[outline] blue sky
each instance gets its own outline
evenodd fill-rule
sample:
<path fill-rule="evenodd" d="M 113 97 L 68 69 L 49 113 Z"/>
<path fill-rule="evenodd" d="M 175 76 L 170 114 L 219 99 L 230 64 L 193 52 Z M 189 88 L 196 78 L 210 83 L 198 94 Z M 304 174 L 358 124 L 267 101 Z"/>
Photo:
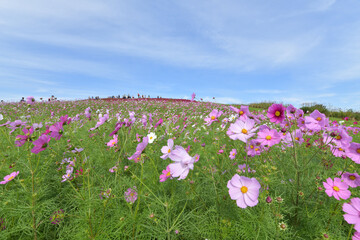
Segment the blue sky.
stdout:
<path fill-rule="evenodd" d="M 200 99 L 211 100 L 213 96 L 220 103 L 247 103 L 265 100 L 290 103 L 298 107 L 305 102 L 317 102 L 341 108 L 360 110 L 360 0 L 275 0 L 271 1 L 255 0 L 217 0 L 142 1 L 88 0 L 65 1 L 37 0 L 1 0 L 0 8 L 0 100 L 19 100 L 22 96 L 47 97 L 54 95 L 61 99 L 81 99 L 97 95 L 103 97 L 127 93 L 176 98 L 190 98 L 194 91 Z"/>

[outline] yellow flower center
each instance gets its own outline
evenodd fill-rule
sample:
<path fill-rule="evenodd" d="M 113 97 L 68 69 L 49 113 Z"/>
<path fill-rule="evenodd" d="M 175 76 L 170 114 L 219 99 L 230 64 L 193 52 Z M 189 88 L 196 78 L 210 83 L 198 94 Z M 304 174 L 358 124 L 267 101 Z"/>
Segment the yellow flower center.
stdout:
<path fill-rule="evenodd" d="M 279 117 L 281 115 L 280 111 L 276 111 L 275 114 L 275 116 Z"/>
<path fill-rule="evenodd" d="M 248 131 L 246 129 L 242 129 L 242 131 L 241 131 L 243 134 L 247 134 Z"/>
<path fill-rule="evenodd" d="M 239 114 L 242 115 L 245 113 L 242 111 L 240 111 Z"/>
<path fill-rule="evenodd" d="M 14 179 L 14 176 L 10 176 L 12 177 L 8 178 L 8 181 L 12 181 L 10 180 Z"/>
<path fill-rule="evenodd" d="M 316 119 L 317 121 L 321 121 L 323 119 L 321 117 L 317 117 Z"/>
<path fill-rule="evenodd" d="M 350 175 L 349 178 L 351 180 L 355 180 L 357 178 L 353 175 Z"/>
<path fill-rule="evenodd" d="M 154 137 L 150 136 L 150 140 L 151 139 Z"/>
<path fill-rule="evenodd" d="M 235 153 L 231 154 L 234 156 L 235 156 Z"/>
<path fill-rule="evenodd" d="M 294 137 L 296 138 L 294 139 L 298 141 L 299 139 L 299 137 Z"/>
<path fill-rule="evenodd" d="M 341 140 L 343 138 L 339 135 L 337 136 L 336 137 L 337 140 Z"/>
<path fill-rule="evenodd" d="M 259 148 L 255 148 L 255 151 L 259 151 Z"/>
<path fill-rule="evenodd" d="M 171 176 L 171 173 L 169 171 L 166 175 L 167 177 Z"/>
<path fill-rule="evenodd" d="M 271 140 L 272 138 L 272 137 L 268 135 L 267 137 L 266 135 L 266 140 Z"/>
<path fill-rule="evenodd" d="M 248 190 L 249 189 L 245 186 L 243 186 L 242 188 L 241 186 L 241 191 L 242 193 L 246 193 Z"/>
<path fill-rule="evenodd" d="M 338 149 L 339 151 L 343 151 L 343 149 L 341 148 Z"/>
<path fill-rule="evenodd" d="M 171 151 L 171 149 L 168 149 L 168 153 L 172 152 Z"/>
<path fill-rule="evenodd" d="M 340 187 L 334 186 L 333 189 L 334 190 L 337 192 L 339 192 L 340 189 L 338 188 Z"/>
<path fill-rule="evenodd" d="M 360 154 L 360 149 L 359 147 L 356 151 L 356 152 Z"/>
<path fill-rule="evenodd" d="M 252 145 L 250 145 L 250 148 L 253 149 L 255 147 Z"/>
<path fill-rule="evenodd" d="M 215 120 L 215 116 L 211 116 L 211 120 Z"/>

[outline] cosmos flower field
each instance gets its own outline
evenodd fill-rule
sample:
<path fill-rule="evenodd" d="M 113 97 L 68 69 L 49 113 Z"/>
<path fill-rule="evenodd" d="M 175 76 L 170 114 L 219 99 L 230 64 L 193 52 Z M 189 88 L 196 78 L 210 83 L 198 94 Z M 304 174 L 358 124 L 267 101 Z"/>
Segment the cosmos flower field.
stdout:
<path fill-rule="evenodd" d="M 274 104 L 266 110 L 250 109 L 246 106 L 220 105 L 206 102 L 158 99 L 97 100 L 42 102 L 29 97 L 25 103 L 1 103 L 0 111 L 0 239 L 350 239 L 360 239 L 360 178 L 359 174 L 360 150 L 359 126 L 353 121 L 333 121 L 317 110 L 306 114 L 301 110 L 289 105 Z"/>

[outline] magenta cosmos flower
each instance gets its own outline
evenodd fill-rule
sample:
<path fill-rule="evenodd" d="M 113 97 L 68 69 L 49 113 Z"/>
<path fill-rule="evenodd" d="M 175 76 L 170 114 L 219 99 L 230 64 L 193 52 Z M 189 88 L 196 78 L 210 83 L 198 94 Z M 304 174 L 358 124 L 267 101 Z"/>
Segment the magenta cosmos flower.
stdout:
<path fill-rule="evenodd" d="M 334 196 L 333 197 L 338 200 L 343 199 L 347 199 L 351 196 L 351 192 L 348 189 L 349 186 L 345 183 L 339 178 L 334 178 L 334 180 L 333 180 L 330 178 L 328 178 L 323 184 L 326 190 L 325 189 L 325 193 L 330 197 Z"/>
<path fill-rule="evenodd" d="M 360 232 L 360 198 L 352 198 L 350 202 L 351 203 L 344 203 L 343 206 L 343 210 L 346 214 L 343 215 L 346 222 L 350 223 L 348 224 L 353 224 L 355 225 L 354 228 L 357 232 Z"/>
<path fill-rule="evenodd" d="M 159 176 L 160 180 L 160 182 L 164 182 L 165 181 L 169 178 L 172 177 L 171 174 L 169 166 L 167 166 L 165 170 L 163 170 L 161 175 Z"/>
<path fill-rule="evenodd" d="M 205 125 L 209 125 L 208 126 L 212 124 L 214 121 L 218 121 L 218 119 L 222 114 L 224 112 L 217 110 L 219 109 L 213 109 L 211 113 L 210 112 L 209 117 L 205 118 L 204 121 L 206 122 Z"/>
<path fill-rule="evenodd" d="M 353 173 L 345 172 L 341 177 L 342 180 L 351 187 L 354 188 L 360 186 L 360 177 L 357 173 Z"/>
<path fill-rule="evenodd" d="M 355 162 L 355 163 L 360 164 L 360 143 L 351 142 L 349 148 L 347 148 L 346 152 L 347 156 Z"/>
<path fill-rule="evenodd" d="M 236 174 L 231 178 L 233 179 L 229 180 L 227 186 L 229 190 L 229 194 L 232 200 L 236 200 L 237 204 L 240 208 L 245 208 L 249 206 L 251 207 L 256 206 L 258 202 L 259 190 L 261 186 L 259 182 L 254 178 L 249 178 Z"/>
<path fill-rule="evenodd" d="M 267 115 L 271 122 L 278 124 L 284 121 L 285 117 L 285 110 L 286 108 L 281 104 L 272 104 L 268 109 L 268 111 Z"/>
<path fill-rule="evenodd" d="M 168 165 L 169 168 L 171 173 L 172 177 L 179 177 L 178 180 L 184 179 L 188 176 L 189 170 L 194 168 L 194 163 L 196 159 L 195 157 L 191 157 L 187 152 L 182 146 L 176 146 L 172 153 L 169 157 L 171 160 L 175 162 Z"/>
<path fill-rule="evenodd" d="M 249 118 L 248 117 L 245 121 L 243 120 L 238 119 L 235 123 L 230 124 L 230 126 L 227 132 L 227 135 L 233 140 L 240 140 L 246 143 L 248 139 L 255 135 L 255 133 L 258 128 L 254 128 L 255 122 L 255 121 Z"/>
<path fill-rule="evenodd" d="M 31 152 L 37 154 L 40 152 L 45 150 L 48 145 L 48 144 L 51 139 L 49 136 L 45 135 L 41 135 L 37 140 L 32 143 L 36 146 L 32 148 Z"/>
<path fill-rule="evenodd" d="M 164 154 L 161 156 L 159 156 L 163 159 L 167 159 L 171 153 L 173 149 L 174 145 L 174 143 L 173 139 L 168 139 L 167 144 L 167 146 L 163 146 L 161 149 L 161 152 Z"/>
<path fill-rule="evenodd" d="M 269 147 L 279 143 L 281 139 L 281 135 L 278 133 L 276 129 L 270 129 L 272 130 L 267 129 L 261 130 L 263 131 L 258 132 L 258 137 L 257 141 L 263 146 L 268 145 L 266 146 L 270 146 Z"/>
<path fill-rule="evenodd" d="M 11 174 L 4 177 L 4 181 L 1 181 L 0 184 L 5 184 L 9 182 L 15 178 L 19 173 L 19 171 L 15 172 L 12 172 Z"/>

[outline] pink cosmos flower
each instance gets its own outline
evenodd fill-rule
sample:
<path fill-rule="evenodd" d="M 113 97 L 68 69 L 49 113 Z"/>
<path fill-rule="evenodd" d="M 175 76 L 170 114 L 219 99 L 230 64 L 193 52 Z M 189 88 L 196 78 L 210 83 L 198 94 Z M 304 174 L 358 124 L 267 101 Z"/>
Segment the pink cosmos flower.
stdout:
<path fill-rule="evenodd" d="M 171 153 L 173 149 L 174 145 L 174 143 L 173 139 L 169 138 L 171 139 L 168 139 L 167 144 L 167 146 L 163 146 L 161 149 L 161 152 L 164 154 L 160 157 L 163 159 L 167 159 Z"/>
<path fill-rule="evenodd" d="M 222 114 L 224 112 L 217 110 L 219 109 L 213 109 L 211 113 L 210 112 L 209 117 L 208 117 L 203 120 L 207 123 L 204 124 L 210 126 L 214 121 L 218 121 L 218 119 Z"/>
<path fill-rule="evenodd" d="M 114 173 L 112 172 L 116 172 L 118 168 L 116 164 L 115 166 L 109 169 L 109 172 Z"/>
<path fill-rule="evenodd" d="M 113 139 L 110 140 L 107 144 L 107 146 L 112 147 L 114 147 L 118 142 L 118 136 L 117 135 L 113 135 Z"/>
<path fill-rule="evenodd" d="M 5 184 L 9 182 L 15 178 L 19 173 L 19 171 L 15 172 L 12 172 L 11 174 L 4 177 L 4 181 L 1 181 L 0 184 Z"/>
<path fill-rule="evenodd" d="M 335 157 L 339 157 L 346 158 L 346 150 L 342 148 L 335 145 L 334 147 L 334 145 L 330 145 L 330 148 L 332 153 Z"/>
<path fill-rule="evenodd" d="M 259 182 L 254 178 L 249 178 L 236 174 L 231 178 L 233 179 L 229 180 L 227 186 L 229 190 L 229 195 L 232 200 L 236 200 L 237 204 L 240 208 L 245 208 L 249 206 L 252 207 L 258 204 L 258 202 L 259 190 L 261 186 Z"/>
<path fill-rule="evenodd" d="M 329 133 L 331 134 L 325 133 L 323 135 L 323 142 L 326 144 L 333 143 L 342 148 L 343 149 L 348 148 L 352 139 L 351 135 L 350 137 L 346 130 L 342 129 L 342 127 L 328 127 L 327 130 L 332 133 Z"/>
<path fill-rule="evenodd" d="M 360 143 L 351 142 L 349 148 L 346 149 L 346 153 L 348 157 L 354 161 L 355 163 L 360 164 Z"/>
<path fill-rule="evenodd" d="M 15 145 L 19 147 L 20 147 L 25 144 L 26 141 L 30 141 L 31 140 L 31 136 L 34 131 L 33 127 L 32 127 L 29 129 L 25 128 L 21 131 L 23 131 L 25 135 L 20 135 L 16 136 L 16 138 Z"/>
<path fill-rule="evenodd" d="M 70 122 L 73 120 L 67 116 L 69 115 L 64 115 L 66 116 L 61 116 L 59 121 L 63 127 L 63 125 L 67 125 L 71 123 Z"/>
<path fill-rule="evenodd" d="M 227 132 L 227 135 L 233 140 L 240 140 L 246 143 L 248 139 L 255 135 L 255 133 L 258 128 L 254 128 L 255 122 L 255 121 L 249 118 L 248 117 L 245 121 L 240 119 L 236 120 L 236 122 L 231 124 Z"/>
<path fill-rule="evenodd" d="M 31 152 L 37 154 L 42 151 L 43 151 L 47 148 L 49 141 L 50 143 L 51 138 L 47 135 L 41 135 L 38 139 L 33 142 L 33 144 L 36 146 L 32 148 Z"/>
<path fill-rule="evenodd" d="M 62 137 L 63 131 L 63 124 L 60 122 L 55 123 L 54 125 L 50 126 L 49 130 L 51 133 L 51 135 L 50 136 L 55 139 L 58 140 Z"/>
<path fill-rule="evenodd" d="M 145 115 L 143 115 L 141 121 L 144 127 L 145 128 L 147 124 L 147 116 Z"/>
<path fill-rule="evenodd" d="M 191 98 L 192 96 L 191 101 L 195 101 L 194 100 L 196 96 L 195 92 L 194 94 L 193 92 L 192 94 Z"/>
<path fill-rule="evenodd" d="M 134 123 L 136 120 L 135 116 L 135 112 L 133 111 L 129 111 L 129 117 L 132 123 Z"/>
<path fill-rule="evenodd" d="M 172 177 L 171 174 L 169 166 L 167 166 L 165 170 L 162 170 L 162 173 L 164 173 L 159 176 L 160 180 L 160 182 L 164 182 L 165 181 L 169 178 Z"/>
<path fill-rule="evenodd" d="M 346 222 L 350 224 L 355 224 L 354 229 L 358 232 L 360 232 L 360 198 L 352 198 L 350 202 L 351 203 L 344 203 L 342 208 L 343 210 L 346 214 L 343 215 Z"/>
<path fill-rule="evenodd" d="M 26 102 L 31 105 L 33 105 L 35 102 L 35 98 L 32 96 L 30 96 L 26 98 Z"/>
<path fill-rule="evenodd" d="M 296 118 L 302 118 L 304 115 L 304 111 L 301 109 L 297 109 L 295 115 Z"/>
<path fill-rule="evenodd" d="M 169 157 L 171 160 L 175 162 L 168 165 L 171 173 L 172 177 L 179 177 L 178 180 L 184 179 L 188 176 L 189 170 L 194 168 L 195 157 L 191 157 L 187 152 L 182 146 L 176 146 L 172 153 Z"/>
<path fill-rule="evenodd" d="M 352 240 L 360 240 L 360 232 L 355 232 L 352 238 Z"/>
<path fill-rule="evenodd" d="M 16 130 L 16 129 L 22 127 L 20 126 L 25 126 L 26 122 L 22 122 L 21 120 L 16 120 L 13 122 L 9 122 L 8 127 L 8 128 L 13 129 L 10 132 L 10 134 Z M 6 123 L 5 125 L 7 125 Z"/>
<path fill-rule="evenodd" d="M 360 177 L 357 173 L 353 173 L 345 172 L 341 177 L 342 180 L 351 187 L 354 188 L 360 186 Z"/>
<path fill-rule="evenodd" d="M 273 122 L 277 124 L 283 122 L 285 118 L 285 107 L 281 104 L 273 104 L 268 108 L 268 112 L 267 115 L 271 122 Z"/>
<path fill-rule="evenodd" d="M 320 113 L 318 110 L 314 110 L 310 115 L 305 117 L 305 126 L 310 130 L 316 131 L 317 132 L 323 129 L 328 122 L 328 120 L 325 115 L 325 114 Z"/>
<path fill-rule="evenodd" d="M 294 106 L 290 104 L 286 109 L 287 114 L 285 115 L 290 119 L 291 119 L 295 118 L 296 110 L 297 110 Z"/>
<path fill-rule="evenodd" d="M 249 144 L 247 146 L 247 155 L 252 157 L 256 155 L 260 155 L 263 149 L 263 145 L 262 147 L 259 142 L 257 140 L 253 139 L 254 140 L 250 140 Z"/>
<path fill-rule="evenodd" d="M 236 149 L 232 149 L 232 151 L 230 153 L 229 158 L 233 160 L 234 159 L 235 159 L 237 152 L 237 150 Z"/>
<path fill-rule="evenodd" d="M 90 120 L 91 120 L 91 108 L 89 107 L 85 109 L 85 113 L 84 113 L 86 117 Z"/>
<path fill-rule="evenodd" d="M 240 109 L 236 108 L 237 107 L 230 106 L 230 110 L 234 111 L 234 112 L 238 113 L 241 120 L 245 120 L 248 116 L 250 116 L 249 106 L 241 106 Z"/>
<path fill-rule="evenodd" d="M 137 200 L 137 195 L 138 195 L 136 191 L 136 187 L 134 186 L 133 188 L 135 189 L 130 188 L 129 187 L 125 193 L 124 192 L 125 198 L 125 200 L 130 203 L 132 204 L 133 203 Z"/>
<path fill-rule="evenodd" d="M 276 129 L 270 129 L 272 130 L 265 129 L 262 131 L 258 132 L 258 137 L 257 141 L 263 146 L 265 146 L 266 145 L 270 147 L 274 145 L 279 143 L 281 139 L 281 137 L 279 133 L 278 133 Z"/>
<path fill-rule="evenodd" d="M 323 186 L 326 188 L 325 193 L 330 197 L 334 196 L 335 199 L 340 200 L 340 198 L 343 199 L 347 199 L 351 196 L 351 192 L 348 189 L 349 186 L 345 183 L 339 178 L 334 178 L 334 182 L 331 178 L 329 178 L 325 181 L 327 182 L 323 182 Z"/>
<path fill-rule="evenodd" d="M 134 160 L 135 164 L 136 163 L 140 161 L 141 154 L 148 144 L 148 138 L 146 135 L 144 138 L 143 136 L 143 141 L 137 145 L 136 151 L 132 156 L 127 159 L 131 160 Z"/>

